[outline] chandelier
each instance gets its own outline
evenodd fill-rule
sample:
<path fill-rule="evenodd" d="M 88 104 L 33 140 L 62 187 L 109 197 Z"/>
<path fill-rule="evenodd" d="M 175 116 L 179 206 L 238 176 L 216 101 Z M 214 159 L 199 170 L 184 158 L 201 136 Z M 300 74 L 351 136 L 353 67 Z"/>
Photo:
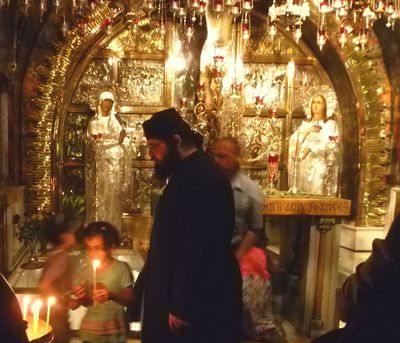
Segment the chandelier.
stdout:
<path fill-rule="evenodd" d="M 0 7 L 5 6 L 10 7 L 11 3 L 15 4 L 16 8 L 21 8 L 22 12 L 26 15 L 35 12 L 39 12 L 41 19 L 47 11 L 53 7 L 57 15 L 61 11 L 63 11 L 65 16 L 67 15 L 66 11 L 67 7 L 72 14 L 83 14 L 89 8 L 93 9 L 95 5 L 104 3 L 104 0 L 72 0 L 68 1 L 64 0 L 15 0 L 15 2 L 11 0 L 0 0 Z"/>
<path fill-rule="evenodd" d="M 93 10 L 99 5 L 106 3 L 106 0 L 0 0 L 0 9 L 7 8 L 11 9 L 24 16 L 38 16 L 41 22 L 44 20 L 45 14 L 54 11 L 60 23 L 59 29 L 64 36 L 73 25 L 78 25 L 84 29 L 87 22 L 85 16 Z M 123 2 L 119 1 L 110 1 L 109 6 L 117 11 L 124 10 L 129 11 L 130 6 L 128 1 Z M 107 28 L 107 34 L 111 33 L 112 19 L 110 18 L 103 23 L 103 26 Z"/>
<path fill-rule="evenodd" d="M 38 15 L 42 21 L 45 14 L 52 9 L 61 19 L 60 29 L 64 36 L 77 19 L 81 21 L 85 15 L 95 8 L 98 5 L 109 3 L 110 7 L 118 11 L 123 10 L 129 13 L 134 7 L 143 11 L 160 28 L 160 33 L 165 34 L 166 30 L 166 22 L 168 14 L 171 14 L 173 22 L 179 25 L 189 40 L 193 37 L 195 24 L 202 26 L 207 11 L 211 11 L 218 16 L 228 12 L 234 19 L 234 23 L 240 23 L 242 35 L 243 39 L 249 39 L 251 28 L 250 13 L 253 8 L 253 0 L 144 0 L 140 1 L 134 0 L 51 0 L 0 0 L 0 9 L 7 7 L 12 7 L 24 15 Z M 111 29 L 112 23 L 111 18 L 105 25 Z"/>
<path fill-rule="evenodd" d="M 293 0 L 283 1 L 279 2 L 274 0 L 268 11 L 269 19 L 270 19 L 268 32 L 271 37 L 275 36 L 277 32 L 276 26 L 276 22 L 280 21 L 285 28 L 292 33 L 296 42 L 298 43 L 302 36 L 302 25 L 305 20 L 310 16 L 310 6 L 307 0 L 301 1 L 301 2 Z"/>
<path fill-rule="evenodd" d="M 202 27 L 206 11 L 210 11 L 217 16 L 217 18 L 224 14 L 230 14 L 233 18 L 233 24 L 240 23 L 242 36 L 245 40 L 249 39 L 251 27 L 250 14 L 253 8 L 253 0 L 171 0 L 170 11 L 173 16 L 173 21 L 181 26 L 189 40 L 191 39 L 194 33 L 194 27 L 195 23 Z M 159 0 L 159 3 L 164 3 L 164 0 Z M 150 0 L 149 2 L 154 2 Z"/>
<path fill-rule="evenodd" d="M 386 20 L 386 26 L 393 29 L 395 22 L 400 18 L 400 6 L 398 0 L 321 0 L 314 0 L 312 3 L 307 0 L 274 0 L 268 11 L 269 25 L 269 33 L 272 38 L 277 33 L 276 24 L 280 23 L 286 30 L 291 32 L 296 42 L 298 42 L 302 36 L 302 25 L 306 19 L 310 16 L 310 5 L 312 4 L 316 11 L 318 17 L 316 42 L 318 46 L 322 50 L 328 38 L 328 16 L 333 16 L 338 29 L 336 31 L 337 39 L 342 49 L 350 40 L 357 47 L 365 48 L 368 42 L 368 37 L 375 20 L 380 19 Z"/>
<path fill-rule="evenodd" d="M 271 37 L 276 36 L 278 23 L 293 35 L 294 39 L 298 43 L 302 36 L 302 26 L 304 22 L 310 15 L 311 5 L 318 17 L 316 43 L 322 50 L 328 38 L 328 26 L 332 22 L 329 18 L 334 17 L 337 40 L 342 48 L 350 41 L 356 46 L 363 48 L 367 45 L 370 31 L 376 19 L 386 20 L 386 26 L 393 29 L 396 21 L 400 18 L 400 7 L 399 0 L 274 0 L 268 11 L 268 32 Z M 189 40 L 193 37 L 195 24 L 202 26 L 207 10 L 211 11 L 218 16 L 229 12 L 234 19 L 234 24 L 239 23 L 242 37 L 245 41 L 250 37 L 251 29 L 250 13 L 253 8 L 253 0 L 148 0 L 140 1 L 75 0 L 0 0 L 0 8 L 13 6 L 26 15 L 36 13 L 43 19 L 46 12 L 52 9 L 61 17 L 60 31 L 65 35 L 69 28 L 77 18 L 82 19 L 86 13 L 100 4 L 108 2 L 112 8 L 129 12 L 131 7 L 140 7 L 142 11 L 155 19 L 161 33 L 165 33 L 166 17 L 169 12 L 172 16 L 172 20 L 180 26 Z M 111 29 L 112 23 L 111 19 L 105 25 Z"/>

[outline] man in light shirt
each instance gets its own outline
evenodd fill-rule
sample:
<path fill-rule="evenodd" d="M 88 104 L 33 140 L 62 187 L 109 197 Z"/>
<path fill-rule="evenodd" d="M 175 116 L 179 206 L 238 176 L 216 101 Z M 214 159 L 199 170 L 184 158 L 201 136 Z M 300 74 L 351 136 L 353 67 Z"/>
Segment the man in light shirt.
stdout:
<path fill-rule="evenodd" d="M 276 325 L 270 310 L 271 288 L 270 275 L 267 269 L 267 258 L 264 245 L 263 218 L 262 212 L 264 201 L 264 194 L 258 184 L 240 171 L 240 145 L 234 137 L 225 137 L 216 141 L 211 150 L 214 161 L 229 179 L 233 190 L 235 205 L 235 226 L 231 243 L 240 266 L 243 282 L 242 295 L 243 293 L 242 334 L 246 339 L 266 340 L 270 342 L 281 342 L 281 334 Z"/>
<path fill-rule="evenodd" d="M 217 141 L 212 148 L 212 154 L 216 163 L 229 179 L 233 190 L 235 202 L 235 227 L 232 239 L 232 243 L 235 248 L 235 257 L 239 260 L 248 249 L 256 244 L 263 230 L 263 221 L 262 212 L 264 201 L 264 195 L 260 187 L 257 183 L 241 172 L 240 167 L 240 146 L 237 140 L 232 137 L 225 137 Z"/>

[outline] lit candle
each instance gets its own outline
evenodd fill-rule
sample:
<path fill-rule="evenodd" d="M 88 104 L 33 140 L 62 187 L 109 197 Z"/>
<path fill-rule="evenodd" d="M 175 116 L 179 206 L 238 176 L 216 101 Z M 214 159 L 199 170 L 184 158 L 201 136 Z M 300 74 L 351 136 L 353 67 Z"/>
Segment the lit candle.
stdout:
<path fill-rule="evenodd" d="M 223 8 L 223 5 L 221 0 L 215 0 L 214 6 L 214 10 L 217 14 L 218 13 L 222 12 Z"/>
<path fill-rule="evenodd" d="M 240 3 L 236 3 L 231 9 L 231 14 L 236 17 L 240 15 Z"/>
<path fill-rule="evenodd" d="M 295 70 L 295 65 L 294 61 L 291 61 L 288 63 L 287 70 L 288 88 L 292 87 L 294 82 Z"/>
<path fill-rule="evenodd" d="M 200 7 L 200 3 L 199 0 L 193 0 L 192 4 L 192 8 L 195 10 L 196 10 Z"/>
<path fill-rule="evenodd" d="M 247 0 L 249 1 L 244 1 L 243 4 L 243 9 L 247 11 L 251 11 L 253 7 L 253 5 L 252 1 L 251 1 Z"/>
<path fill-rule="evenodd" d="M 35 334 L 35 330 L 36 326 L 35 328 L 36 318 L 36 304 L 34 303 L 31 307 L 31 311 L 33 319 L 33 331 Z"/>
<path fill-rule="evenodd" d="M 245 23 L 243 23 L 242 26 L 242 38 L 246 40 L 249 39 L 250 35 L 250 28 L 249 24 Z"/>
<path fill-rule="evenodd" d="M 224 59 L 224 56 L 219 55 L 215 55 L 214 57 L 213 55 L 214 65 L 219 71 L 221 67 L 222 67 Z"/>
<path fill-rule="evenodd" d="M 41 299 L 37 299 L 34 303 L 32 307 L 33 319 L 33 329 L 34 335 L 36 335 L 38 330 L 39 316 L 41 308 L 43 303 Z"/>
<path fill-rule="evenodd" d="M 171 8 L 173 12 L 177 12 L 179 9 L 179 5 L 178 1 L 174 0 L 172 3 Z"/>
<path fill-rule="evenodd" d="M 197 87 L 196 85 L 197 90 L 205 90 L 205 84 L 201 82 L 197 83 Z"/>
<path fill-rule="evenodd" d="M 205 1 L 200 1 L 200 5 L 199 12 L 200 15 L 204 15 L 206 11 L 207 2 Z"/>
<path fill-rule="evenodd" d="M 277 164 L 279 161 L 279 155 L 274 153 L 268 155 L 268 163 L 273 164 Z"/>
<path fill-rule="evenodd" d="M 56 300 L 55 297 L 49 297 L 47 301 L 47 310 L 46 327 L 46 331 L 47 331 L 49 326 L 50 316 L 51 306 L 55 304 Z"/>
<path fill-rule="evenodd" d="M 186 14 L 185 8 L 181 7 L 180 7 L 178 11 L 178 17 L 183 18 L 187 15 Z"/>
<path fill-rule="evenodd" d="M 23 320 L 25 320 L 27 319 L 28 307 L 31 300 L 30 296 L 29 295 L 25 295 L 22 299 L 22 308 L 23 316 Z"/>
<path fill-rule="evenodd" d="M 96 271 L 97 269 L 100 265 L 100 260 L 96 259 L 95 258 L 92 262 L 93 272 L 93 297 L 96 291 Z"/>
<path fill-rule="evenodd" d="M 180 99 L 179 98 L 180 104 L 181 107 L 186 107 L 187 105 L 187 98 L 185 97 Z"/>
<path fill-rule="evenodd" d="M 329 10 L 329 3 L 326 1 L 321 1 L 320 4 L 320 12 L 323 13 L 327 13 Z"/>

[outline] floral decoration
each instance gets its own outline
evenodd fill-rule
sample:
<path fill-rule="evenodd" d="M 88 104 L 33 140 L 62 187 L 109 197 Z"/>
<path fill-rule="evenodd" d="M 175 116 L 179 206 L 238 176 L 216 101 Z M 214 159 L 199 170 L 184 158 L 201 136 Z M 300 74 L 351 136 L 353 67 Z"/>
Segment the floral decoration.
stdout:
<path fill-rule="evenodd" d="M 41 212 L 30 215 L 25 214 L 23 218 L 17 214 L 13 218 L 13 222 L 16 226 L 15 234 L 19 241 L 23 243 L 25 246 L 34 245 L 40 241 L 43 237 L 45 229 L 47 225 L 53 218 L 53 214 L 49 212 Z"/>

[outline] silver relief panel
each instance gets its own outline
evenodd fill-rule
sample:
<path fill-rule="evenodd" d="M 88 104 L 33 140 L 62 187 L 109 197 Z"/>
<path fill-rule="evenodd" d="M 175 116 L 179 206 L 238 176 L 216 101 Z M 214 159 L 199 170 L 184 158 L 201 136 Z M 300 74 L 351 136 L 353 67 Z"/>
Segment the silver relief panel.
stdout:
<path fill-rule="evenodd" d="M 120 87 L 121 101 L 121 105 L 126 105 L 128 106 L 133 103 L 137 106 L 165 106 L 165 99 L 164 95 L 165 91 L 165 78 L 164 61 L 148 60 L 122 59 L 119 63 L 119 68 L 118 76 Z"/>

